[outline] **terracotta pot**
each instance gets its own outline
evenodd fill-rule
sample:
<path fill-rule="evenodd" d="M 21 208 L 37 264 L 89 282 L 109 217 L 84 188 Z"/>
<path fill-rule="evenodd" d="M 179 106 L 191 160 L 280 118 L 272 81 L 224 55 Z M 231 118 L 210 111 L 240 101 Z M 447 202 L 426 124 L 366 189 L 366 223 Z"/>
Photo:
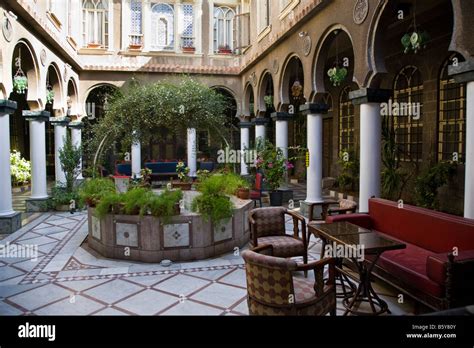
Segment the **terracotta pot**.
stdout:
<path fill-rule="evenodd" d="M 86 46 L 89 48 L 99 48 L 103 45 L 96 43 L 90 43 Z"/>
<path fill-rule="evenodd" d="M 180 189 L 184 191 L 190 191 L 192 188 L 192 183 L 188 183 L 176 181 L 173 181 L 172 185 L 174 189 L 175 188 Z"/>
<path fill-rule="evenodd" d="M 218 53 L 219 52 L 221 54 L 232 54 L 232 50 L 230 49 L 219 49 Z"/>
<path fill-rule="evenodd" d="M 250 190 L 245 188 L 239 188 L 237 192 L 237 197 L 240 199 L 245 200 L 249 200 L 250 198 Z"/>
<path fill-rule="evenodd" d="M 185 53 L 193 53 L 195 52 L 195 48 L 193 47 L 182 47 L 182 52 Z"/>
<path fill-rule="evenodd" d="M 143 46 L 140 44 L 130 44 L 129 47 L 130 50 L 138 50 L 142 49 Z"/>

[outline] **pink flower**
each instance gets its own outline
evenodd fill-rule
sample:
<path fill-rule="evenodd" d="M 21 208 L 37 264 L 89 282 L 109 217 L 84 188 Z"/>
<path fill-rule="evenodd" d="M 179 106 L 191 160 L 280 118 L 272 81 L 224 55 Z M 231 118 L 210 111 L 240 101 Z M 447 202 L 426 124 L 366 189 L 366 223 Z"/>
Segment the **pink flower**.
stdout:
<path fill-rule="evenodd" d="M 269 162 L 268 164 L 268 168 L 273 168 L 273 163 Z"/>
<path fill-rule="evenodd" d="M 294 167 L 294 165 L 292 163 L 288 162 L 287 165 L 286 164 L 288 170 L 291 169 L 295 168 Z"/>

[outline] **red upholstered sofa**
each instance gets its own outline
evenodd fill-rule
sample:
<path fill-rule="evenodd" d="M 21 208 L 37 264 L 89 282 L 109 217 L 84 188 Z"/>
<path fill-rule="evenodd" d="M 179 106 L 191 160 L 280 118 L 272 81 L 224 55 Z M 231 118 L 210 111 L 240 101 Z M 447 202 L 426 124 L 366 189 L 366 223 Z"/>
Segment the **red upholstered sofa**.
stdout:
<path fill-rule="evenodd" d="M 474 304 L 474 220 L 467 219 L 421 208 L 405 205 L 400 209 L 397 203 L 380 199 L 370 199 L 369 204 L 369 214 L 352 214 L 327 217 L 326 222 L 347 221 L 368 229 L 373 229 L 394 239 L 401 241 L 407 245 L 406 249 L 386 252 L 382 254 L 374 270 L 375 275 L 390 283 L 404 293 L 410 296 L 434 309 L 443 309 L 454 308 Z"/>

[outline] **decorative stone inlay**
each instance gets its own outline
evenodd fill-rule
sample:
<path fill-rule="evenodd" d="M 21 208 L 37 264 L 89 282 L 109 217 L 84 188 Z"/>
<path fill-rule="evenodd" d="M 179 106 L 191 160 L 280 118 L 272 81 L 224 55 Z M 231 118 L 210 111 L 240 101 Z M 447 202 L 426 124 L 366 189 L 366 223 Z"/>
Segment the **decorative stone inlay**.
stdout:
<path fill-rule="evenodd" d="M 273 64 L 272 68 L 273 72 L 275 75 L 278 74 L 279 70 L 279 63 L 277 59 L 274 59 L 273 62 Z"/>
<path fill-rule="evenodd" d="M 91 220 L 92 236 L 97 239 L 100 240 L 101 240 L 101 230 L 100 221 L 97 217 L 93 216 L 92 215 Z"/>
<path fill-rule="evenodd" d="M 47 65 L 46 64 L 46 60 L 47 54 L 45 49 L 43 48 L 40 53 L 40 61 L 43 66 Z"/>
<path fill-rule="evenodd" d="M 9 18 L 5 16 L 3 20 L 2 26 L 2 30 L 5 40 L 9 42 L 11 41 L 13 34 L 13 27 L 11 22 Z"/>
<path fill-rule="evenodd" d="M 312 45 L 312 40 L 310 36 L 308 35 L 306 35 L 303 39 L 303 52 L 305 56 L 307 56 L 311 53 Z"/>
<path fill-rule="evenodd" d="M 164 248 L 169 248 L 186 247 L 190 245 L 190 224 L 185 223 L 183 224 L 168 224 L 163 226 L 164 244 Z"/>
<path fill-rule="evenodd" d="M 353 18 L 355 23 L 359 25 L 363 23 L 366 19 L 368 15 L 369 9 L 369 5 L 368 0 L 357 0 L 354 7 Z"/>
<path fill-rule="evenodd" d="M 226 222 L 224 221 L 219 224 L 214 226 L 214 240 L 215 242 L 219 242 L 227 240 L 232 239 L 232 230 L 233 218 L 232 218 Z"/>
<path fill-rule="evenodd" d="M 122 223 L 116 222 L 116 243 L 118 246 L 133 247 L 138 247 L 138 225 L 136 224 Z"/>

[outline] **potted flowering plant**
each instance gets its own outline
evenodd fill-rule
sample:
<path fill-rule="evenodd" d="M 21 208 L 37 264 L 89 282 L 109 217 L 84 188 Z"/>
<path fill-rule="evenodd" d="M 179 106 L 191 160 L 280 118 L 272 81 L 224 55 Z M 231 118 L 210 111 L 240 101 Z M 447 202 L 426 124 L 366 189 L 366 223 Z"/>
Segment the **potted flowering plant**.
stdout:
<path fill-rule="evenodd" d="M 282 150 L 280 148 L 276 148 L 273 144 L 267 141 L 264 147 L 259 153 L 255 163 L 256 167 L 264 176 L 264 181 L 270 189 L 270 202 L 271 206 L 281 206 L 283 203 L 283 193 L 277 189 L 279 189 L 284 180 L 287 170 L 293 168 L 293 166 L 285 157 Z"/>
<path fill-rule="evenodd" d="M 229 45 L 221 45 L 220 47 L 219 45 L 218 52 L 220 54 L 232 54 L 232 50 Z"/>
<path fill-rule="evenodd" d="M 177 164 L 176 168 L 176 172 L 178 176 L 179 181 L 173 181 L 172 186 L 176 188 L 179 188 L 183 190 L 191 190 L 192 184 L 192 179 L 188 176 L 190 171 L 190 170 L 186 165 L 185 163 L 181 161 Z"/>
<path fill-rule="evenodd" d="M 14 192 L 22 192 L 30 190 L 31 172 L 31 163 L 23 158 L 22 157 L 20 152 L 14 150 L 10 155 L 10 170 L 12 183 Z"/>
<path fill-rule="evenodd" d="M 19 94 L 24 94 L 28 88 L 28 80 L 26 76 L 22 75 L 17 75 L 19 76 L 15 76 L 13 80 L 13 89 Z"/>

